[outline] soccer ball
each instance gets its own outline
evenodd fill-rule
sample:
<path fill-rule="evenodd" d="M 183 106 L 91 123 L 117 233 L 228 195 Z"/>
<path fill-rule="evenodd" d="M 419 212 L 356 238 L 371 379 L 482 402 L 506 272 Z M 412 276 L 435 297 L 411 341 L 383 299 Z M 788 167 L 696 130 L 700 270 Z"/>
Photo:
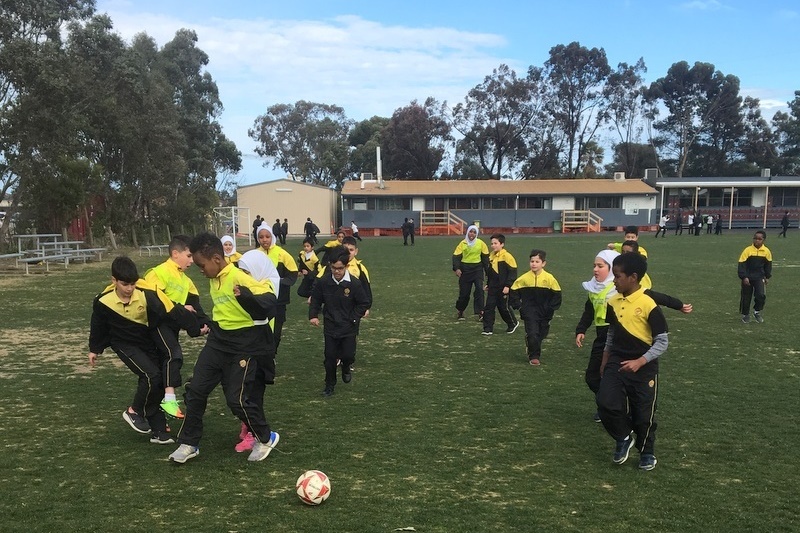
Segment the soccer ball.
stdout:
<path fill-rule="evenodd" d="M 312 505 L 318 505 L 325 501 L 329 496 L 331 492 L 331 485 L 328 476 L 322 472 L 317 470 L 309 470 L 302 474 L 298 479 L 296 485 L 296 492 L 298 496 L 305 504 Z"/>

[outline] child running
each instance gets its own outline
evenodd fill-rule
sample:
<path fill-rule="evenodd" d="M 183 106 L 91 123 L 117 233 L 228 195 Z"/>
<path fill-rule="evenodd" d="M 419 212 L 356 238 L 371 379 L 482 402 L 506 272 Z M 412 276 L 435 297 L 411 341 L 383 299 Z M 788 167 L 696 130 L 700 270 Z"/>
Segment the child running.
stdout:
<path fill-rule="evenodd" d="M 489 267 L 489 251 L 487 245 L 478 238 L 479 230 L 476 225 L 470 225 L 467 229 L 466 236 L 455 248 L 452 258 L 452 269 L 458 278 L 459 294 L 455 305 L 457 312 L 457 320 L 464 320 L 464 312 L 470 300 L 470 292 L 473 292 L 473 309 L 476 316 L 480 317 L 484 307 L 484 298 L 483 289 L 484 273 Z"/>
<path fill-rule="evenodd" d="M 286 320 L 286 308 L 290 301 L 291 286 L 298 280 L 298 269 L 293 256 L 277 244 L 277 239 L 272 230 L 267 223 L 262 223 L 257 233 L 260 251 L 267 255 L 274 265 L 280 275 L 280 287 L 275 288 L 277 296 L 277 305 L 273 331 L 274 331 L 276 354 L 281 342 L 283 326 Z"/>
<path fill-rule="evenodd" d="M 507 326 L 506 334 L 513 333 L 520 324 L 514 315 L 513 309 L 509 306 L 509 295 L 510 289 L 517 277 L 517 265 L 515 259 L 505 248 L 505 236 L 499 233 L 491 235 L 489 261 L 488 278 L 486 287 L 487 295 L 486 302 L 483 312 L 483 335 L 493 335 L 496 309 Z"/>
<path fill-rule="evenodd" d="M 303 279 L 298 287 L 297 292 L 298 296 L 305 298 L 310 297 L 315 277 L 318 275 L 319 260 L 313 248 L 314 242 L 312 238 L 306 237 L 303 241 L 303 250 L 299 251 L 299 272 L 303 277 Z"/>
<path fill-rule="evenodd" d="M 562 300 L 561 288 L 555 277 L 544 269 L 546 265 L 546 251 L 538 249 L 533 249 L 530 254 L 530 271 L 520 276 L 512 285 L 510 296 L 512 304 L 520 309 L 520 315 L 525 325 L 526 337 L 526 346 L 529 363 L 534 366 L 540 366 L 542 341 L 546 338 L 549 332 L 550 323 L 556 310 L 561 306 Z"/>

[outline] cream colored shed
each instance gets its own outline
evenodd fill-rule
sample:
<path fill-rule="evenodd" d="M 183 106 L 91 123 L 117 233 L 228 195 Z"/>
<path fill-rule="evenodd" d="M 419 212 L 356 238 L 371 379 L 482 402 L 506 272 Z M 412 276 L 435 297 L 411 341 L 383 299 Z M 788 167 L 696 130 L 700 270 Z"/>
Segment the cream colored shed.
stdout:
<path fill-rule="evenodd" d="M 240 232 L 251 231 L 253 221 L 258 214 L 271 225 L 279 218 L 282 223 L 284 218 L 288 219 L 288 235 L 303 235 L 303 227 L 308 217 L 319 227 L 322 234 L 333 234 L 336 230 L 339 196 L 335 190 L 326 187 L 285 179 L 272 181 L 243 186 L 237 189 L 237 205 L 240 209 L 240 217 L 246 216 L 247 210 L 240 208 L 249 208 L 249 220 L 239 220 Z"/>

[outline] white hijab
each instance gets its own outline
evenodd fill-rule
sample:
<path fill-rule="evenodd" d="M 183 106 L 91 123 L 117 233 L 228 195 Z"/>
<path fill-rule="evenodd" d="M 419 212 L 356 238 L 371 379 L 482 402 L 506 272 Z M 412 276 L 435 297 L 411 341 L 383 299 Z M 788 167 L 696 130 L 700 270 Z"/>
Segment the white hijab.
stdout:
<path fill-rule="evenodd" d="M 615 258 L 621 254 L 613 250 L 606 249 L 599 252 L 595 258 L 599 258 L 609 265 L 609 273 L 605 280 L 601 282 L 597 280 L 594 276 L 589 280 L 582 283 L 582 287 L 589 292 L 595 293 L 599 293 L 606 288 L 609 284 L 613 283 L 614 276 L 611 270 L 612 265 Z M 609 296 L 615 293 L 615 289 L 611 289 L 608 294 Z"/>
<path fill-rule="evenodd" d="M 239 268 L 248 271 L 252 277 L 258 281 L 271 281 L 273 288 L 277 298 L 280 287 L 280 276 L 275 266 L 269 258 L 262 252 L 258 250 L 251 250 L 244 253 L 238 262 Z"/>
<path fill-rule="evenodd" d="M 231 253 L 225 253 L 224 256 L 229 257 L 236 253 L 236 245 L 235 241 L 232 237 L 228 235 L 223 235 L 220 240 L 224 245 L 226 242 L 230 242 L 233 246 L 233 249 Z"/>
<path fill-rule="evenodd" d="M 465 237 L 465 241 L 467 245 L 471 247 L 475 245 L 478 240 L 479 230 L 479 228 L 475 225 L 470 225 L 467 229 Z M 476 233 L 475 239 L 470 240 L 469 235 L 470 231 L 474 229 Z"/>
<path fill-rule="evenodd" d="M 275 236 L 270 225 L 266 222 L 262 222 L 262 223 L 257 229 L 256 236 L 257 238 L 261 231 L 265 230 L 269 232 L 272 237 L 270 249 L 276 245 L 276 241 Z"/>

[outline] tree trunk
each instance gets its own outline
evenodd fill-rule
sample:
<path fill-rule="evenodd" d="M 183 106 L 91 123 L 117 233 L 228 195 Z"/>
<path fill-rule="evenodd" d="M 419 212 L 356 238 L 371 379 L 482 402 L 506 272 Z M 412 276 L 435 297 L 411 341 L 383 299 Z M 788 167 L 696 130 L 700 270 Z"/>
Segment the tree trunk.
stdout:
<path fill-rule="evenodd" d="M 155 239 L 154 226 L 151 224 L 149 228 L 150 230 L 150 244 L 152 245 L 156 245 L 157 243 Z"/>
<path fill-rule="evenodd" d="M 110 226 L 105 226 L 105 228 L 111 247 L 113 250 L 117 250 L 117 246 L 115 236 Z"/>
<path fill-rule="evenodd" d="M 91 224 L 88 213 L 88 210 L 84 204 L 83 210 L 83 214 L 85 223 L 86 232 L 85 230 L 85 238 L 90 248 L 95 248 L 94 243 L 92 231 Z"/>

